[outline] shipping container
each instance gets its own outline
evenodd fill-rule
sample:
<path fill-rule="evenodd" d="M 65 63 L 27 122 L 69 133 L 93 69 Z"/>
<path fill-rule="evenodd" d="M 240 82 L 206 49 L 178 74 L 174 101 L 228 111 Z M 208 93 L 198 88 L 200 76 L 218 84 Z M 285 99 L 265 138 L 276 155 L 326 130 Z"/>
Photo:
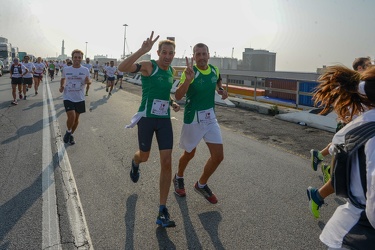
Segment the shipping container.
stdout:
<path fill-rule="evenodd" d="M 285 100 L 289 100 L 296 101 L 297 82 L 296 80 L 280 79 L 270 78 L 266 78 L 265 81 L 265 87 L 268 88 L 265 92 L 265 95 L 269 97 L 281 99 Z"/>
<path fill-rule="evenodd" d="M 312 95 L 319 83 L 317 82 L 299 82 L 299 91 L 302 92 L 309 93 Z M 312 107 L 314 106 L 314 101 L 312 100 L 312 96 L 308 95 L 300 94 L 299 97 L 299 105 L 307 106 Z"/>

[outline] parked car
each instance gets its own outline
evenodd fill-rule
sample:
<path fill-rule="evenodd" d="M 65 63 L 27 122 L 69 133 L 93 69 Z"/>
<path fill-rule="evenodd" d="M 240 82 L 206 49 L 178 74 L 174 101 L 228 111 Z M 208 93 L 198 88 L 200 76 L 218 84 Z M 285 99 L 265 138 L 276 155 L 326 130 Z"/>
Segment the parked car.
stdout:
<path fill-rule="evenodd" d="M 0 76 L 4 75 L 3 74 L 3 71 L 4 65 L 1 59 L 0 61 Z"/>

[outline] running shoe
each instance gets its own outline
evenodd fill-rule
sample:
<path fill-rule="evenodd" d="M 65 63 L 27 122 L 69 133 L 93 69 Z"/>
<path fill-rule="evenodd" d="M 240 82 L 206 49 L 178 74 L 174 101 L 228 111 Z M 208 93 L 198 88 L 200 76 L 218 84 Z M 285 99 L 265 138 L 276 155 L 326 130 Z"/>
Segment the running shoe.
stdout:
<path fill-rule="evenodd" d="M 328 182 L 331 177 L 330 172 L 330 166 L 325 164 L 324 163 L 321 167 L 321 170 L 323 174 L 323 178 L 324 184 Z"/>
<path fill-rule="evenodd" d="M 218 201 L 215 195 L 210 189 L 207 184 L 202 188 L 199 188 L 198 183 L 197 181 L 194 186 L 194 190 L 199 194 L 203 196 L 207 201 L 213 204 L 216 204 Z"/>
<path fill-rule="evenodd" d="M 139 170 L 139 166 L 140 165 L 136 166 L 133 159 L 132 161 L 132 165 L 130 173 L 130 177 L 133 182 L 136 183 L 139 179 L 140 175 Z"/>
<path fill-rule="evenodd" d="M 317 171 L 317 168 L 320 162 L 322 162 L 324 158 L 320 151 L 313 149 L 310 150 L 311 158 L 311 165 L 313 170 L 316 171 Z"/>
<path fill-rule="evenodd" d="M 313 215 L 315 218 L 319 218 L 320 216 L 320 210 L 319 212 L 320 207 L 324 204 L 324 199 L 323 201 L 319 199 L 317 195 L 318 189 L 317 189 L 310 186 L 307 189 L 307 195 L 309 200 L 309 204 L 310 210 Z"/>
<path fill-rule="evenodd" d="M 176 226 L 174 221 L 170 220 L 170 216 L 168 212 L 168 210 L 166 207 L 161 211 L 159 211 L 159 214 L 156 221 L 156 224 L 161 225 L 163 227 L 174 227 Z"/>
<path fill-rule="evenodd" d="M 88 93 L 86 93 L 85 96 L 88 96 Z"/>
<path fill-rule="evenodd" d="M 21 99 L 23 99 L 23 96 L 20 92 L 19 97 Z"/>
<path fill-rule="evenodd" d="M 118 88 L 123 89 L 123 87 L 121 86 Z"/>
<path fill-rule="evenodd" d="M 11 104 L 16 105 L 19 103 L 15 100 L 12 102 L 11 103 Z"/>
<path fill-rule="evenodd" d="M 63 138 L 64 143 L 68 143 L 70 141 L 71 133 L 70 134 L 67 130 L 66 133 Z"/>
<path fill-rule="evenodd" d="M 39 92 L 35 92 L 35 95 L 39 94 L 37 93 Z"/>
<path fill-rule="evenodd" d="M 23 99 L 24 100 L 26 100 L 27 96 L 26 98 L 26 94 Z"/>
<path fill-rule="evenodd" d="M 113 95 L 111 94 L 113 93 L 109 92 L 109 96 Z"/>
<path fill-rule="evenodd" d="M 108 88 L 106 88 L 106 92 L 108 92 Z"/>
<path fill-rule="evenodd" d="M 72 145 L 76 144 L 75 143 L 74 137 L 71 133 L 69 140 L 69 143 Z"/>
<path fill-rule="evenodd" d="M 175 175 L 173 179 L 174 189 L 175 190 L 174 193 L 181 197 L 187 196 L 186 195 L 186 194 L 184 186 L 184 178 L 178 178 L 177 180 L 176 175 Z"/>

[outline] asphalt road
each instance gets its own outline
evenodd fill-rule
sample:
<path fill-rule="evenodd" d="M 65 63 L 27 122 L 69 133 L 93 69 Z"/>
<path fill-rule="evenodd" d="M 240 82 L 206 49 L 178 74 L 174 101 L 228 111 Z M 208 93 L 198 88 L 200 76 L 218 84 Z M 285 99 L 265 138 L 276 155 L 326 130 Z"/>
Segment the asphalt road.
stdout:
<path fill-rule="evenodd" d="M 137 185 L 131 182 L 129 176 L 131 158 L 137 148 L 137 130 L 124 128 L 138 108 L 141 90 L 139 86 L 125 83 L 124 90 L 116 89 L 112 96 L 108 96 L 102 83 L 94 81 L 86 101 L 87 112 L 81 116 L 79 127 L 75 134 L 76 145 L 59 148 L 62 134 L 65 129 L 66 117 L 58 87 L 59 76 L 49 84 L 52 95 L 50 102 L 43 102 L 43 95 L 31 95 L 28 100 L 22 101 L 16 106 L 10 106 L 11 96 L 9 78 L 7 74 L 0 78 L 0 155 L 1 159 L 0 192 L 0 249 L 39 249 L 47 244 L 46 235 L 55 235 L 54 224 L 58 226 L 59 244 L 62 249 L 74 249 L 78 246 L 74 231 L 81 224 L 72 219 L 71 200 L 66 196 L 67 184 L 64 180 L 66 169 L 61 166 L 61 151 L 68 159 L 79 195 L 79 204 L 85 220 L 83 224 L 95 249 L 325 249 L 318 239 L 321 230 L 341 200 L 331 197 L 327 199 L 328 206 L 322 207 L 322 217 L 316 221 L 309 212 L 306 191 L 307 185 L 320 186 L 322 182 L 321 173 L 312 171 L 308 160 L 310 148 L 323 148 L 332 137 L 331 133 L 279 120 L 274 117 L 235 108 L 217 107 L 217 116 L 222 129 L 224 143 L 225 159 L 210 180 L 209 185 L 219 198 L 219 203 L 215 205 L 208 204 L 205 200 L 193 191 L 193 185 L 198 178 L 209 155 L 207 148 L 203 142 L 198 146 L 196 156 L 189 165 L 185 177 L 187 197 L 181 198 L 174 195 L 171 188 L 168 205 L 171 216 L 177 224 L 176 228 L 162 229 L 155 225 L 158 206 L 159 159 L 156 141 L 154 141 L 149 161 L 141 165 L 141 177 Z M 178 159 L 182 152 L 178 147 L 183 112 L 173 113 L 172 121 L 174 132 L 173 169 L 177 168 Z M 45 195 L 52 187 L 56 189 L 57 224 L 48 219 L 54 211 L 53 196 Z M 45 137 L 46 125 L 43 110 L 45 106 L 49 107 L 48 117 L 51 138 Z M 45 150 L 46 145 L 50 147 L 51 161 L 47 164 Z M 53 170 L 44 179 L 46 164 Z M 46 200 L 49 205 L 47 210 L 51 212 L 46 215 Z M 50 222 L 50 227 L 45 226 L 46 220 Z M 47 185 L 45 179 L 54 181 Z M 49 249 L 58 249 L 56 245 Z"/>

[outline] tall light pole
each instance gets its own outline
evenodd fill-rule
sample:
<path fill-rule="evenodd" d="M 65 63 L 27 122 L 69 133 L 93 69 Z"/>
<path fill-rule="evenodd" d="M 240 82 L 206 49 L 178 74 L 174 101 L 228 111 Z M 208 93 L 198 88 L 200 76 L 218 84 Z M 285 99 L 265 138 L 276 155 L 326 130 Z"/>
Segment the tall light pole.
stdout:
<path fill-rule="evenodd" d="M 87 46 L 88 42 L 85 42 L 86 44 L 85 56 L 85 60 L 87 57 Z"/>
<path fill-rule="evenodd" d="M 125 59 L 125 52 L 126 38 L 126 27 L 129 25 L 125 24 L 123 25 L 124 27 L 124 42 L 123 55 L 123 59 Z"/>

